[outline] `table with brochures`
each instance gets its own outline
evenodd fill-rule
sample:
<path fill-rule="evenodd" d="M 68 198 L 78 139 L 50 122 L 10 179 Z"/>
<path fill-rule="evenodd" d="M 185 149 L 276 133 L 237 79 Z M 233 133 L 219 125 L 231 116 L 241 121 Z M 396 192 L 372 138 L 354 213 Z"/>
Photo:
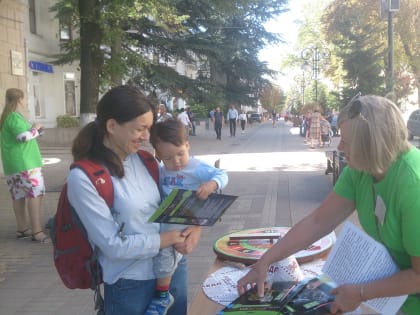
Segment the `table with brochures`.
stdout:
<path fill-rule="evenodd" d="M 201 288 L 200 288 L 190 306 L 188 310 L 188 315 L 215 315 L 219 311 L 225 307 L 222 305 L 217 303 L 206 296 Z M 208 275 L 225 266 L 226 265 L 223 259 L 216 258 L 213 264 L 208 273 Z M 378 314 L 371 310 L 366 306 L 362 305 L 360 309 L 362 312 L 357 314 L 364 315 L 374 315 Z"/>

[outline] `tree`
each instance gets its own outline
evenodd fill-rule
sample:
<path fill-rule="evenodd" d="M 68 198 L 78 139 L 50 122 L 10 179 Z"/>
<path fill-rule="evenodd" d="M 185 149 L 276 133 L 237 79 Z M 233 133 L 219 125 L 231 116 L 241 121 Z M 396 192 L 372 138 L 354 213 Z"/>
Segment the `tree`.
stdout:
<path fill-rule="evenodd" d="M 145 57 L 133 46 L 128 31 L 132 23 L 142 20 L 144 25 L 153 20 L 153 25 L 161 29 L 179 26 L 184 17 L 178 17 L 174 12 L 173 8 L 168 1 L 158 0 L 109 0 L 105 1 L 95 0 L 60 0 L 50 9 L 56 12 L 56 17 L 61 20 L 65 19 L 73 24 L 75 30 L 79 30 L 79 36 L 77 40 L 64 43 L 62 47 L 64 53 L 58 56 L 55 63 L 62 64 L 79 60 L 81 72 L 81 99 L 80 104 L 81 122 L 82 126 L 90 120 L 95 111 L 100 89 L 105 90 L 110 86 L 121 84 L 123 77 L 134 68 L 145 63 Z"/>
<path fill-rule="evenodd" d="M 272 112 L 280 112 L 284 106 L 285 102 L 284 94 L 280 87 L 274 84 L 270 83 L 269 83 L 264 86 L 264 87 L 261 93 L 260 102 L 263 108 L 264 107 L 267 111 Z"/>
<path fill-rule="evenodd" d="M 265 30 L 262 24 L 274 15 L 283 11 L 284 0 L 245 0 L 229 1 L 179 0 L 175 1 L 165 0 L 109 0 L 105 1 L 93 0 L 84 1 L 68 0 L 60 0 L 54 8 L 60 18 L 64 15 L 71 17 L 75 26 L 80 28 L 80 40 L 63 45 L 65 53 L 57 59 L 58 64 L 80 59 L 82 72 L 82 86 L 90 89 L 91 97 L 84 89 L 81 93 L 81 114 L 92 113 L 96 102 L 93 96 L 100 88 L 104 90 L 125 80 L 137 85 L 154 95 L 161 93 L 194 101 L 210 101 L 214 96 L 221 101 L 239 104 L 256 104 L 262 85 L 267 81 L 262 76 L 273 74 L 257 57 L 259 49 L 265 44 L 279 39 Z M 181 60 L 186 64 L 195 64 L 199 66 L 199 72 L 196 79 L 180 74 L 167 64 Z M 90 86 L 83 82 L 89 82 Z"/>
<path fill-rule="evenodd" d="M 400 10 L 395 16 L 396 22 L 394 28 L 401 42 L 409 72 L 413 74 L 412 78 L 406 78 L 409 75 L 404 67 L 399 67 L 398 71 L 402 74 L 395 77 L 397 78 L 401 78 L 400 88 L 403 90 L 407 89 L 407 80 L 411 81 L 408 84 L 417 87 L 417 102 L 420 107 L 420 31 L 419 33 L 420 25 L 420 0 L 402 0 L 400 6 Z M 412 92 L 412 87 L 408 87 L 408 91 L 406 93 Z M 401 97 L 408 94 L 402 93 Z"/>
<path fill-rule="evenodd" d="M 385 71 L 388 67 L 387 26 L 386 21 L 381 21 L 377 4 L 368 0 L 335 0 L 328 8 L 322 20 L 327 39 L 333 43 L 335 56 L 338 56 L 336 71 L 340 68 L 344 71 L 344 86 L 342 92 L 344 99 L 350 98 L 357 90 L 365 94 L 371 93 L 376 94 L 385 94 Z M 417 9 L 420 4 L 420 0 L 406 0 L 401 2 L 401 9 L 395 16 L 394 23 L 397 36 L 394 36 L 395 63 L 394 70 L 396 97 L 403 98 L 413 90 L 407 82 L 407 69 L 412 73 L 417 85 L 418 80 L 420 57 L 419 35 L 417 31 L 419 24 L 419 14 Z"/>
<path fill-rule="evenodd" d="M 103 33 L 101 28 L 97 22 L 100 20 L 100 1 L 96 0 L 79 0 L 80 28 L 80 53 L 81 83 L 80 87 L 81 101 L 80 105 L 81 111 L 81 115 L 80 119 L 82 126 L 91 120 L 90 113 L 95 113 L 96 104 L 99 93 L 99 78 L 103 61 L 103 55 L 100 48 L 103 37 Z"/>
<path fill-rule="evenodd" d="M 331 41 L 333 53 L 337 58 L 336 62 L 340 63 L 333 70 L 343 70 L 341 91 L 342 99 L 349 99 L 359 91 L 365 94 L 383 94 L 385 90 L 385 84 L 383 67 L 384 61 L 385 47 L 380 35 L 384 32 L 383 25 L 377 22 L 379 15 L 377 4 L 366 0 L 359 1 L 353 0 L 338 0 L 331 3 L 322 19 L 327 40 Z"/>

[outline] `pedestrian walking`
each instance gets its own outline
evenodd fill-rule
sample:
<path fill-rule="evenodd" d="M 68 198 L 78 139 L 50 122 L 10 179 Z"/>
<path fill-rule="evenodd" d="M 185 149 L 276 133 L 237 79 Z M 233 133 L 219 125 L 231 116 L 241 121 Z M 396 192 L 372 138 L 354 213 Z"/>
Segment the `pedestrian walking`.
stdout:
<path fill-rule="evenodd" d="M 216 134 L 218 140 L 221 140 L 221 133 L 224 122 L 223 112 L 221 112 L 220 107 L 216 107 L 215 111 L 213 114 L 213 118 L 214 126 Z"/>
<path fill-rule="evenodd" d="M 314 111 L 311 116 L 311 121 L 309 134 L 310 138 L 311 145 L 310 146 L 311 149 L 314 149 L 314 142 L 317 141 L 320 148 L 322 144 L 321 135 L 321 115 L 320 110 L 318 106 L 315 106 Z"/>
<path fill-rule="evenodd" d="M 272 114 L 272 125 L 274 129 L 275 125 L 277 119 L 277 115 L 275 111 L 273 109 Z"/>
<path fill-rule="evenodd" d="M 245 112 L 246 111 L 242 111 L 240 115 L 239 114 L 239 119 L 242 131 L 242 134 L 245 133 L 245 126 L 247 122 L 247 116 Z"/>
<path fill-rule="evenodd" d="M 196 128 L 195 123 L 194 114 L 189 106 L 188 108 L 187 106 L 186 111 L 186 112 L 189 118 L 191 125 L 191 131 L 190 135 L 195 136 L 196 136 Z"/>
<path fill-rule="evenodd" d="M 186 130 L 187 134 L 188 135 L 189 135 L 189 131 L 191 127 L 191 122 L 189 118 L 187 113 L 183 107 L 182 109 L 181 107 L 180 112 L 177 116 L 177 118 L 184 126 Z"/>
<path fill-rule="evenodd" d="M 238 119 L 239 115 L 234 105 L 231 105 L 229 109 L 227 114 L 227 118 L 229 122 L 230 134 L 231 137 L 235 137 L 236 133 L 236 123 Z"/>

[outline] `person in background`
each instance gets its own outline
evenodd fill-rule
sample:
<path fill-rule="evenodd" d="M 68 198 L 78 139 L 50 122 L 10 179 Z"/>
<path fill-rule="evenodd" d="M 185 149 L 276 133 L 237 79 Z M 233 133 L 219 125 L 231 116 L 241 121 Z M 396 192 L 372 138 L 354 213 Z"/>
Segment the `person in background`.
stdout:
<path fill-rule="evenodd" d="M 320 123 L 321 119 L 321 114 L 318 106 L 315 106 L 314 111 L 311 116 L 311 120 L 309 133 L 310 141 L 310 148 L 312 149 L 316 148 L 314 146 L 314 142 L 317 141 L 320 148 L 322 144 L 321 135 Z"/>
<path fill-rule="evenodd" d="M 23 90 L 12 88 L 6 91 L 6 102 L 0 120 L 1 144 L 1 151 L 3 168 L 9 190 L 11 194 L 17 227 L 16 232 L 16 238 L 21 239 L 31 237 L 32 241 L 42 243 L 50 243 L 51 241 L 43 230 L 41 222 L 41 203 L 45 190 L 44 179 L 42 173 L 42 159 L 39 147 L 36 138 L 42 134 L 43 128 L 41 124 L 37 123 L 32 124 L 24 117 L 27 113 L 27 106 L 25 100 Z M 27 210 L 28 210 L 30 222 L 30 227 L 28 227 L 27 218 Z"/>
<path fill-rule="evenodd" d="M 172 114 L 168 113 L 165 105 L 163 104 L 159 104 L 158 111 L 157 123 L 173 117 Z"/>
<path fill-rule="evenodd" d="M 417 295 L 420 290 L 420 216 L 420 151 L 408 142 L 406 125 L 399 109 L 394 103 L 383 97 L 368 95 L 355 97 L 341 111 L 338 118 L 338 125 L 341 131 L 341 137 L 338 149 L 344 153 L 347 163 L 333 189 L 319 207 L 294 226 L 252 266 L 251 271 L 238 282 L 238 291 L 242 294 L 250 284 L 257 283 L 258 295 L 262 296 L 268 266 L 273 262 L 281 260 L 304 248 L 331 232 L 335 229 L 356 210 L 361 226 L 372 238 L 384 245 L 401 271 L 385 278 L 361 284 L 342 284 L 332 291 L 336 299 L 331 305 L 330 310 L 332 314 L 349 312 L 355 309 L 364 301 L 376 298 L 409 295 L 398 314 L 413 315 L 420 314 L 420 300 Z"/>
<path fill-rule="evenodd" d="M 208 130 L 210 129 L 210 125 L 214 120 L 214 111 L 216 110 L 212 109 L 208 112 L 208 117 L 206 127 L 207 131 Z"/>
<path fill-rule="evenodd" d="M 231 137 L 235 137 L 236 133 L 236 122 L 238 119 L 239 115 L 234 105 L 231 105 L 229 109 L 227 114 L 227 118 L 229 122 L 230 134 Z"/>
<path fill-rule="evenodd" d="M 309 142 L 310 136 L 311 118 L 312 113 L 309 111 L 307 111 L 305 115 L 304 121 L 305 123 L 305 138 L 304 143 L 308 144 Z"/>
<path fill-rule="evenodd" d="M 111 89 L 100 100 L 96 109 L 97 118 L 81 129 L 73 142 L 72 153 L 75 161 L 86 159 L 102 164 L 110 172 L 114 193 L 113 210 L 109 208 L 85 173 L 81 169 L 75 168 L 71 169 L 67 178 L 67 188 L 68 198 L 88 233 L 89 241 L 97 248 L 98 260 L 102 268 L 104 284 L 104 303 L 106 315 L 136 314 L 144 314 L 154 297 L 154 290 L 156 283 L 156 277 L 153 270 L 153 261 L 160 249 L 173 246 L 183 254 L 188 254 L 196 245 L 201 233 L 193 228 L 177 231 L 160 232 L 160 223 L 148 223 L 148 219 L 157 209 L 161 201 L 160 189 L 136 152 L 149 141 L 150 129 L 153 124 L 155 104 L 136 88 L 129 86 L 119 86 Z M 176 301 L 168 313 L 170 315 L 187 314 L 187 265 L 181 262 L 174 273 L 170 290 Z"/>
<path fill-rule="evenodd" d="M 194 120 L 194 116 L 193 112 L 192 112 L 190 107 L 187 107 L 186 110 L 186 112 L 188 116 L 191 123 L 191 129 L 192 127 L 191 134 L 192 136 L 196 136 L 196 128 Z"/>
<path fill-rule="evenodd" d="M 192 125 L 187 113 L 183 107 L 182 109 L 181 107 L 180 112 L 177 116 L 177 118 L 184 126 L 186 130 L 187 134 L 188 135 L 189 135 L 189 131 Z"/>
<path fill-rule="evenodd" d="M 337 125 L 338 115 L 338 111 L 337 113 L 334 109 L 331 119 L 331 128 L 333 132 L 333 137 L 339 136 L 338 135 L 338 129 Z"/>
<path fill-rule="evenodd" d="M 276 122 L 277 118 L 277 115 L 274 109 L 272 112 L 272 125 L 274 129 L 275 127 Z"/>
<path fill-rule="evenodd" d="M 216 134 L 218 140 L 221 140 L 221 132 L 224 121 L 223 113 L 221 112 L 220 107 L 216 107 L 216 108 L 213 114 L 214 119 L 213 117 L 214 126 Z"/>
<path fill-rule="evenodd" d="M 203 162 L 189 155 L 190 146 L 186 132 L 181 122 L 173 119 L 169 119 L 163 122 L 155 124 L 151 131 L 150 141 L 156 152 L 157 157 L 162 161 L 160 172 L 160 185 L 163 198 L 167 197 L 174 188 L 190 190 L 195 190 L 198 198 L 204 200 L 212 193 L 227 186 L 228 178 L 226 172 L 220 169 Z M 165 314 L 172 304 L 173 298 L 168 291 L 171 283 L 172 275 L 182 257 L 174 248 L 170 247 L 161 250 L 154 260 L 154 269 L 157 277 L 156 294 L 145 314 L 146 315 L 160 315 Z M 166 231 L 174 229 L 183 230 L 188 226 L 173 224 L 161 224 L 161 231 Z M 201 227 L 195 227 L 197 230 Z"/>
<path fill-rule="evenodd" d="M 330 137 L 332 133 L 332 131 L 330 135 L 330 133 L 331 128 L 330 124 L 327 119 L 323 116 L 321 114 L 320 127 L 320 135 L 321 139 L 320 146 L 321 148 L 326 144 L 330 145 L 331 139 Z"/>
<path fill-rule="evenodd" d="M 242 111 L 240 115 L 239 114 L 239 119 L 242 131 L 242 134 L 245 133 L 245 126 L 247 122 L 247 116 L 245 112 L 246 111 Z"/>

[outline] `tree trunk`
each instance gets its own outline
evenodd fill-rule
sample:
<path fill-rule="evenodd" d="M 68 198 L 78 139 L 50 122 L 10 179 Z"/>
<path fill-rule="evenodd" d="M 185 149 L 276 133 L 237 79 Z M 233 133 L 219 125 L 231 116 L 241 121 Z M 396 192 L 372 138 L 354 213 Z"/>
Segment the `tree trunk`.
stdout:
<path fill-rule="evenodd" d="M 121 62 L 121 45 L 122 41 L 120 36 L 115 36 L 112 41 L 111 48 L 111 63 L 114 65 L 119 65 Z M 118 86 L 122 84 L 122 73 L 118 66 L 117 69 L 111 73 L 111 81 L 113 85 L 114 86 Z M 119 25 L 115 25 L 114 27 L 119 27 Z"/>
<path fill-rule="evenodd" d="M 96 105 L 98 101 L 99 93 L 99 77 L 103 62 L 103 55 L 100 49 L 103 35 L 100 25 L 100 0 L 79 0 L 80 28 L 80 38 L 81 46 L 80 57 L 81 79 L 81 88 L 80 92 L 81 96 L 80 105 L 80 121 L 82 126 L 86 125 L 95 116 L 96 110 Z"/>

